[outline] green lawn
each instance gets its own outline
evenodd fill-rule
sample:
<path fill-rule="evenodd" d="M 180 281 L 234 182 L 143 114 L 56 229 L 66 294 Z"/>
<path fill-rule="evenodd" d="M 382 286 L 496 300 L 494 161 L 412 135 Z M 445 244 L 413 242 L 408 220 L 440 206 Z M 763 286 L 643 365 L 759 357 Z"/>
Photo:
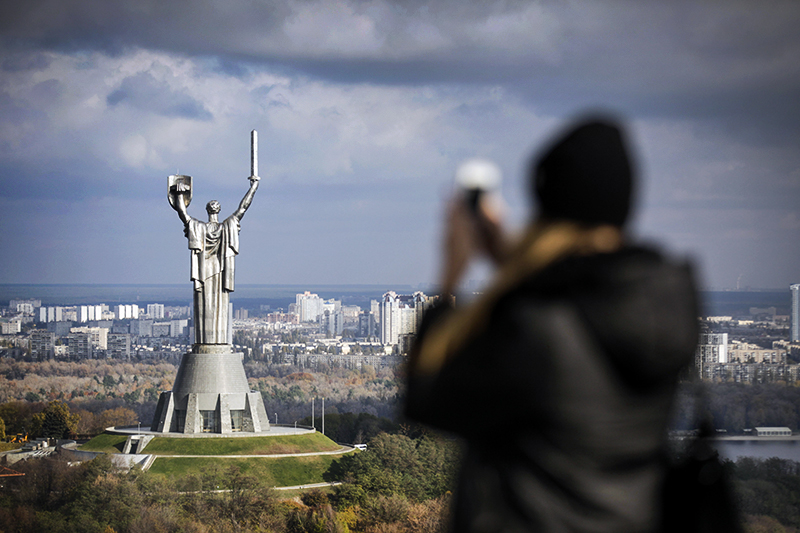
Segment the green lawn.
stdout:
<path fill-rule="evenodd" d="M 121 453 L 128 436 L 103 433 L 94 437 L 88 442 L 80 446 L 78 449 L 82 451 L 89 451 L 107 453 Z"/>
<path fill-rule="evenodd" d="M 334 460 L 339 459 L 340 455 L 279 458 L 233 458 L 229 459 L 209 458 L 157 458 L 147 473 L 176 478 L 191 474 L 201 476 L 217 471 L 222 475 L 232 467 L 238 467 L 242 473 L 256 476 L 266 484 L 272 486 L 289 486 L 323 482 L 322 476 Z"/>
<path fill-rule="evenodd" d="M 340 446 L 320 433 L 302 435 L 259 437 L 225 438 L 198 438 L 194 439 L 184 438 L 155 437 L 146 447 L 142 453 L 158 455 L 259 455 L 300 453 L 338 450 Z"/>

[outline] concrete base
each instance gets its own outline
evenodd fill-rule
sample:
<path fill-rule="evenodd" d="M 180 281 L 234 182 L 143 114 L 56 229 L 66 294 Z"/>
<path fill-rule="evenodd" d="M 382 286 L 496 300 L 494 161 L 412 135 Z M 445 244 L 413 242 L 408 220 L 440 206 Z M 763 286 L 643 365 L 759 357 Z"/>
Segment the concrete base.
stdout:
<path fill-rule="evenodd" d="M 250 390 L 242 362 L 243 354 L 231 352 L 230 345 L 194 345 L 192 351 L 183 356 L 172 391 L 161 392 L 150 431 L 161 433 L 182 433 L 187 434 L 214 433 L 218 434 L 238 432 L 257 433 L 269 430 L 269 423 L 261 394 Z"/>

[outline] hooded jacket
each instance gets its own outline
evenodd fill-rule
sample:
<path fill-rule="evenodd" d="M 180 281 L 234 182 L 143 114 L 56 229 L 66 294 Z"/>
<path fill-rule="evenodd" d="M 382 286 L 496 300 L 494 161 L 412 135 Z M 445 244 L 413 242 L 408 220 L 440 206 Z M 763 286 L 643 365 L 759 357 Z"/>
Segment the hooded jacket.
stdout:
<path fill-rule="evenodd" d="M 471 335 L 455 355 L 433 376 L 411 374 L 408 385 L 407 416 L 461 436 L 467 443 L 454 510 L 454 532 L 521 532 L 533 531 L 640 532 L 657 530 L 660 520 L 659 495 L 665 471 L 663 458 L 667 424 L 679 370 L 691 361 L 698 334 L 695 291 L 689 266 L 670 262 L 653 250 L 630 247 L 611 253 L 567 257 L 526 278 L 504 293 L 490 309 L 479 334 Z M 429 331 L 452 310 L 441 307 L 428 314 L 418 334 L 418 345 L 424 345 Z"/>

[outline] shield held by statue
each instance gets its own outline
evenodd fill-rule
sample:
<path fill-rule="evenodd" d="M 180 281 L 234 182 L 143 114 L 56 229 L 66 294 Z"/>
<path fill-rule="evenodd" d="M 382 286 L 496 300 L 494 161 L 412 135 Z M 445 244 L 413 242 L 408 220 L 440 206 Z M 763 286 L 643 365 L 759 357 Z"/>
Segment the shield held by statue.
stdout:
<path fill-rule="evenodd" d="M 183 190 L 183 194 L 185 206 L 188 207 L 192 199 L 192 177 L 187 175 L 170 175 L 168 178 L 168 199 L 173 208 L 175 207 L 175 196 L 179 187 Z"/>

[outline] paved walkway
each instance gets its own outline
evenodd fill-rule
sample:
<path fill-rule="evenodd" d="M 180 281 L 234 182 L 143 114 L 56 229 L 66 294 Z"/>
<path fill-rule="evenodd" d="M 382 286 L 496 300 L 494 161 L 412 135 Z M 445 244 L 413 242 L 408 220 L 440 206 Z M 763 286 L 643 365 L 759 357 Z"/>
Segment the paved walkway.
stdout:
<path fill-rule="evenodd" d="M 323 482 L 321 483 L 315 483 L 300 485 L 280 487 L 273 487 L 274 490 L 298 490 L 314 488 L 321 488 L 342 485 L 342 482 Z"/>

